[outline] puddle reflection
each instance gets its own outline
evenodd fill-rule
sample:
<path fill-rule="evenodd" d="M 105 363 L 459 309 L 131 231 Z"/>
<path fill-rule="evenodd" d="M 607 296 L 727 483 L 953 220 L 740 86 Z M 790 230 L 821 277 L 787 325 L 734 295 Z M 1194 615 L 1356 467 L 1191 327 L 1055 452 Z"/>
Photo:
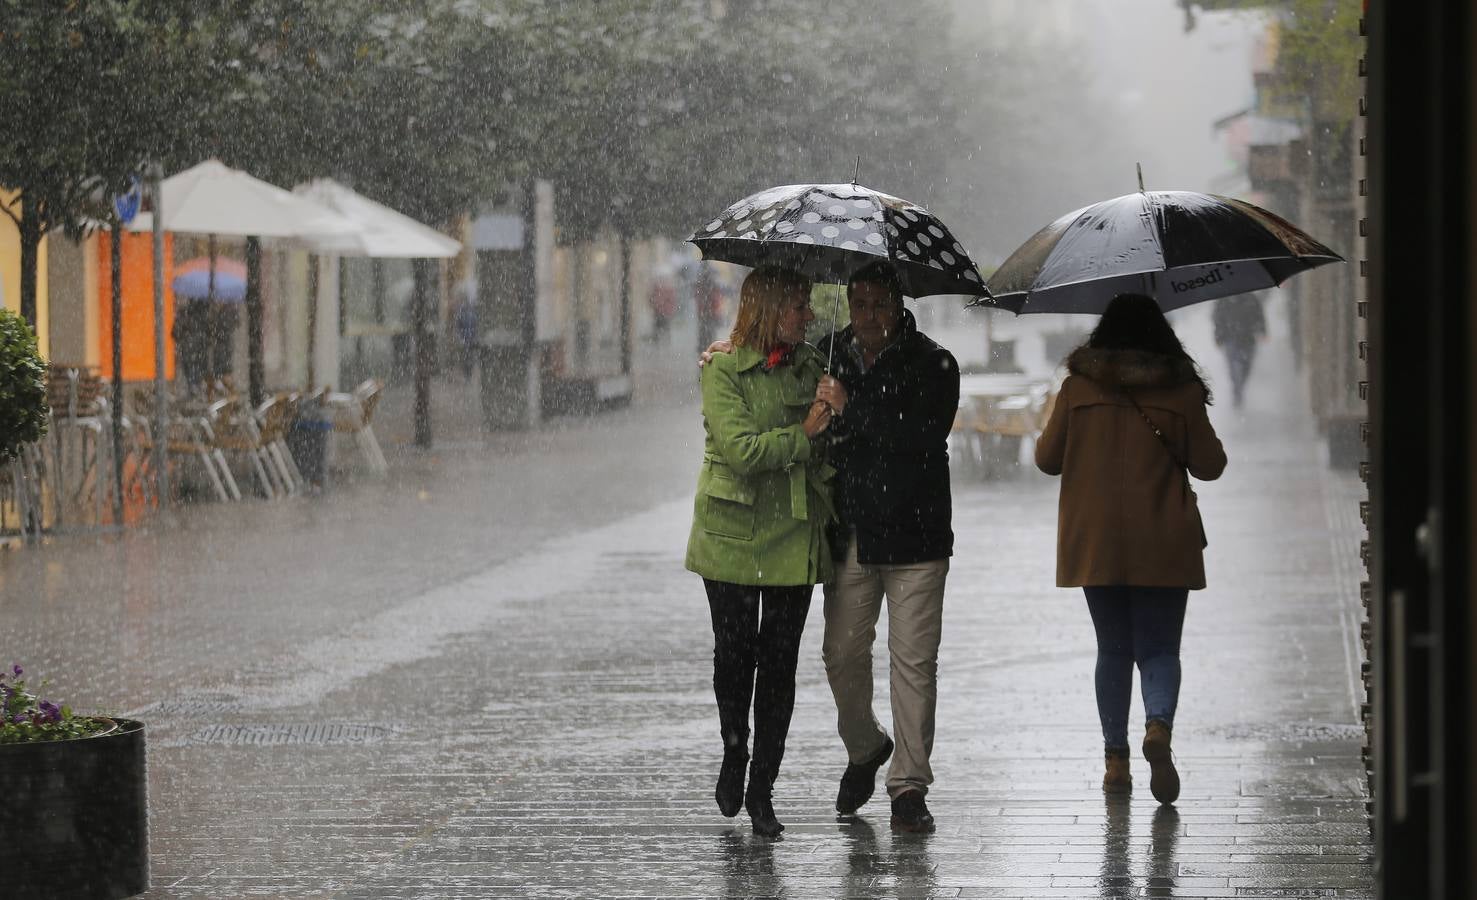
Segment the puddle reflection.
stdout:
<path fill-rule="evenodd" d="M 1146 881 L 1147 895 L 1155 897 L 1172 897 L 1177 867 L 1174 857 L 1180 829 L 1180 822 L 1177 810 L 1172 806 L 1161 805 L 1155 811 L 1151 826 L 1149 856 Z"/>
<path fill-rule="evenodd" d="M 1132 884 L 1129 855 L 1131 843 L 1131 802 L 1127 795 L 1105 795 L 1105 819 L 1103 837 L 1103 854 L 1099 880 L 1099 886 L 1102 898 L 1117 898 L 1127 895 Z"/>
<path fill-rule="evenodd" d="M 938 886 L 936 878 L 936 869 L 928 848 L 934 836 L 918 833 L 900 833 L 891 835 L 894 861 L 893 870 L 896 876 L 894 896 L 929 898 L 938 896 Z"/>
<path fill-rule="evenodd" d="M 847 842 L 846 870 L 843 876 L 843 887 L 842 896 L 869 896 L 878 876 L 884 868 L 875 828 L 863 818 L 845 817 L 838 820 L 838 826 Z"/>
<path fill-rule="evenodd" d="M 773 850 L 775 841 L 752 835 L 747 828 L 734 828 L 719 835 L 718 842 L 719 855 L 723 862 L 723 898 L 760 897 L 782 898 L 788 896 L 782 879 L 776 870 Z"/>
<path fill-rule="evenodd" d="M 843 817 L 838 820 L 838 826 L 847 841 L 846 871 L 843 876 L 843 896 L 870 896 L 899 895 L 911 897 L 931 897 L 937 889 L 935 866 L 928 849 L 930 835 L 888 832 L 889 842 L 884 846 L 873 823 L 862 817 Z"/>
<path fill-rule="evenodd" d="M 1127 796 L 1106 796 L 1105 819 L 1103 834 L 1103 853 L 1099 880 L 1100 896 L 1105 899 L 1135 895 L 1135 865 L 1131 816 L 1131 802 Z M 1143 897 L 1173 897 L 1177 872 L 1175 854 L 1181 825 L 1177 810 L 1172 806 L 1159 805 L 1153 812 L 1149 832 L 1149 842 L 1142 874 Z"/>

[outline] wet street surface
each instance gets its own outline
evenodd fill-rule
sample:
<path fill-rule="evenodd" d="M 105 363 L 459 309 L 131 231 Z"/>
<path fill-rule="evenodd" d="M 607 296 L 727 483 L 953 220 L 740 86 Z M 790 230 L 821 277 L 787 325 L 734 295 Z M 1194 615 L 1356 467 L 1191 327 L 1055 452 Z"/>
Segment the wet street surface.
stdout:
<path fill-rule="evenodd" d="M 1198 488 L 1209 535 L 1207 590 L 1192 594 L 1184 643 L 1184 684 L 1174 739 L 1184 792 L 1172 809 L 1149 798 L 1147 765 L 1135 758 L 1132 799 L 1106 800 L 1092 683 L 1094 637 L 1081 592 L 1054 588 L 1056 481 L 1026 470 L 992 482 L 955 474 L 956 546 L 946 603 L 930 836 L 891 834 L 885 796 L 840 819 L 831 807 L 845 761 L 820 660 L 819 592 L 802 649 L 797 709 L 774 805 L 788 829 L 778 842 L 753 837 L 746 817 L 722 819 L 711 797 L 721 751 L 711 690 L 711 633 L 699 579 L 681 568 L 702 431 L 687 369 L 648 373 L 633 407 L 483 441 L 452 437 L 429 456 L 396 446 L 394 422 L 386 424 L 393 477 L 384 485 L 354 479 L 320 498 L 187 508 L 173 524 L 102 538 L 70 537 L 0 554 L 2 651 L 53 682 L 76 709 L 124 712 L 149 725 L 153 898 L 218 897 L 1373 897 L 1358 718 L 1358 479 L 1326 468 L 1300 393 L 1280 348 L 1256 375 L 1244 413 L 1223 401 L 1212 410 L 1232 463 L 1221 481 Z"/>

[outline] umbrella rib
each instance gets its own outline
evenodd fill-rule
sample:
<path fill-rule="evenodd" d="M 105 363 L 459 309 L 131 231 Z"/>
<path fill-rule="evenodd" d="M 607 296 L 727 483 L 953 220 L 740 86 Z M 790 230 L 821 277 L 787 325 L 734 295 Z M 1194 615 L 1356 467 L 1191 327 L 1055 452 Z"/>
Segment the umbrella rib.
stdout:
<path fill-rule="evenodd" d="M 1146 210 L 1150 216 L 1149 236 L 1155 245 L 1162 265 L 1157 269 L 1150 270 L 1151 279 L 1154 271 L 1167 272 L 1172 268 L 1169 263 L 1163 242 L 1161 238 L 1161 228 L 1167 229 L 1167 221 L 1163 219 L 1155 196 L 1149 192 L 1141 195 L 1145 198 Z"/>

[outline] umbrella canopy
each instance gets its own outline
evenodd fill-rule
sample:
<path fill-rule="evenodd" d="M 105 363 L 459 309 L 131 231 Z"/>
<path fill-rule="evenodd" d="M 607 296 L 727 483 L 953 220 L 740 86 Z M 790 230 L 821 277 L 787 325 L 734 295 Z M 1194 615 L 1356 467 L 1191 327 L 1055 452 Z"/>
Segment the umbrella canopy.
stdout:
<path fill-rule="evenodd" d="M 277 238 L 358 234 L 362 230 L 354 221 L 318 204 L 214 160 L 208 160 L 164 180 L 160 186 L 164 230 L 173 232 Z M 152 229 L 152 215 L 140 213 L 128 227 L 136 232 Z"/>
<path fill-rule="evenodd" d="M 171 289 L 175 296 L 187 299 L 207 299 L 210 295 L 210 272 L 211 260 L 205 256 L 185 262 L 175 268 L 175 275 L 171 282 Z M 244 301 L 246 294 L 247 271 L 244 263 L 229 258 L 217 257 L 215 261 L 214 286 L 213 297 L 217 302 L 240 303 Z"/>
<path fill-rule="evenodd" d="M 1183 191 L 1138 192 L 1087 206 L 1061 217 L 1032 236 L 1005 261 L 987 283 L 993 299 L 979 302 L 1019 313 L 1102 313 L 1108 302 L 1119 293 L 1132 292 L 1153 296 L 1166 311 L 1208 300 L 1276 286 L 1297 273 L 1343 259 L 1278 215 L 1237 199 Z"/>
<path fill-rule="evenodd" d="M 326 177 L 305 183 L 294 188 L 294 194 L 309 199 L 355 222 L 362 230 L 356 234 L 311 236 L 301 239 L 301 243 L 318 252 L 379 258 L 447 258 L 456 256 L 461 250 L 461 243 L 387 206 L 376 202 Z"/>
<path fill-rule="evenodd" d="M 919 205 L 854 184 L 805 184 L 774 187 L 740 200 L 687 239 L 701 250 L 705 259 L 755 266 L 770 264 L 789 266 L 818 281 L 845 283 L 853 272 L 872 262 L 890 261 L 898 271 L 905 293 L 914 298 L 939 294 L 986 296 L 983 278 L 961 245 L 937 218 Z"/>

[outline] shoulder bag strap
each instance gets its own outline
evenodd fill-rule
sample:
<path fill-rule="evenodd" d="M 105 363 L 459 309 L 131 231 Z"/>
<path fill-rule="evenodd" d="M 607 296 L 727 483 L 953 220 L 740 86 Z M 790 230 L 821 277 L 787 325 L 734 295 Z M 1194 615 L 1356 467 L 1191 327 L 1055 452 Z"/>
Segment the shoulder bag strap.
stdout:
<path fill-rule="evenodd" d="M 1200 534 L 1202 548 L 1208 545 L 1208 540 L 1198 506 L 1198 498 L 1191 483 L 1187 465 L 1181 459 L 1170 444 L 1168 439 L 1132 396 L 1125 391 L 1124 395 L 1139 413 L 1181 472 L 1190 507 Z"/>
<path fill-rule="evenodd" d="M 1178 467 L 1184 470 L 1188 481 L 1188 467 L 1171 445 L 1168 438 L 1146 413 L 1131 394 L 1125 392 L 1124 395 L 1137 411 L 1158 439 L 1170 457 Z"/>

